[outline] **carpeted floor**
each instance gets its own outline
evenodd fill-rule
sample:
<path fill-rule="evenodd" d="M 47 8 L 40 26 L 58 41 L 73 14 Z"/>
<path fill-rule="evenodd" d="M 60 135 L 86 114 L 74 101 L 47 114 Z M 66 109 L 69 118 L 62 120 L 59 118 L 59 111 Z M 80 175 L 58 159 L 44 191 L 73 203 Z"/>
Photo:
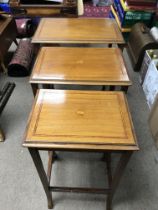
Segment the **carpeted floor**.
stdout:
<path fill-rule="evenodd" d="M 0 119 L 1 126 L 6 134 L 6 139 L 4 143 L 0 143 L 0 210 L 47 210 L 47 205 L 46 198 L 38 176 L 28 151 L 22 145 L 23 136 L 29 113 L 31 109 L 33 98 L 32 92 L 28 82 L 29 78 L 10 78 L 0 74 L 0 87 L 7 81 L 15 81 L 16 87 Z M 113 202 L 113 210 L 158 210 L 158 154 L 150 134 L 147 122 L 149 112 L 142 89 L 138 81 L 138 73 L 133 72 L 129 59 L 125 51 L 124 52 L 131 80 L 133 81 L 133 86 L 129 88 L 127 96 L 128 101 L 133 120 L 136 133 L 140 147 L 140 151 L 135 153 L 132 157 L 124 174 Z M 61 185 L 80 186 L 87 185 L 85 186 L 103 187 L 106 183 L 106 174 L 105 163 L 100 160 L 101 154 L 95 153 L 82 154 L 80 153 L 75 154 L 60 152 L 59 154 L 60 160 L 56 161 L 53 168 L 53 183 Z M 54 205 L 54 210 L 105 210 L 105 196 L 101 195 L 76 194 L 70 193 L 53 193 Z M 47 153 L 42 152 L 42 157 L 46 163 Z M 113 166 L 117 162 L 118 156 L 114 155 Z"/>
<path fill-rule="evenodd" d="M 94 18 L 92 17 L 98 18 L 102 18 L 106 17 L 105 18 L 109 17 L 110 7 L 111 6 L 94 6 L 92 2 L 86 2 L 88 3 L 84 3 L 84 12 L 83 16 L 80 17 L 90 17 Z"/>

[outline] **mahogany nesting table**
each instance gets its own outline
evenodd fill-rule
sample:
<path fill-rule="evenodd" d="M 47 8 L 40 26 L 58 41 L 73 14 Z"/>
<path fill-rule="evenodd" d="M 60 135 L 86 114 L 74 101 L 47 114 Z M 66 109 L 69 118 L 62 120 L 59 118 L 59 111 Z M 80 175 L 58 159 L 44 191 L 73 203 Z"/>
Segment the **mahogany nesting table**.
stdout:
<path fill-rule="evenodd" d="M 40 178 L 46 194 L 48 202 L 48 208 L 53 208 L 53 204 L 51 191 L 60 192 L 73 192 L 96 193 L 103 193 L 107 194 L 107 210 L 111 210 L 112 201 L 113 197 L 125 168 L 133 152 L 139 149 L 137 143 L 126 99 L 124 93 L 119 91 L 96 91 L 46 90 L 42 89 L 38 93 L 35 100 L 26 130 L 23 146 L 28 148 Z M 53 157 L 54 152 L 59 150 L 66 151 L 85 151 L 95 151 L 105 153 L 107 157 L 107 163 L 109 187 L 108 189 L 66 187 L 58 186 L 50 186 L 51 169 L 54 156 Z M 120 152 L 121 156 L 113 175 L 111 171 L 110 162 L 110 154 L 113 152 Z M 44 150 L 49 151 L 48 171 L 46 175 L 41 158 L 40 157 L 39 150 Z"/>
<path fill-rule="evenodd" d="M 33 35 L 32 43 L 44 45 L 49 44 L 71 44 L 69 43 L 78 44 L 118 44 L 121 48 L 125 43 L 123 37 L 119 29 L 115 20 L 107 18 L 42 18 L 37 29 L 34 36 Z"/>
<path fill-rule="evenodd" d="M 111 89 L 114 89 L 114 86 L 121 86 L 125 90 L 132 84 L 128 76 L 124 61 L 122 57 L 122 51 L 118 48 L 93 48 L 71 47 L 68 48 L 64 47 L 42 47 L 38 55 L 30 78 L 30 82 L 32 86 L 34 94 L 36 93 L 39 84 L 45 85 L 47 84 L 52 85 L 56 84 L 87 85 L 93 85 L 110 86 Z"/>

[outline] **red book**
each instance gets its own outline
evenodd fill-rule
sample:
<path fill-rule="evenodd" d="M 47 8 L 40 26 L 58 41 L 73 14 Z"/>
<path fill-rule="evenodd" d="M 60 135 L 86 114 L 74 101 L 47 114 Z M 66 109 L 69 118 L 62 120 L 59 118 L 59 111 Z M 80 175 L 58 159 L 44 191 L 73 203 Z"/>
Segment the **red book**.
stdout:
<path fill-rule="evenodd" d="M 126 0 L 129 6 L 147 6 L 154 7 L 155 6 L 156 8 L 157 1 L 155 0 Z"/>

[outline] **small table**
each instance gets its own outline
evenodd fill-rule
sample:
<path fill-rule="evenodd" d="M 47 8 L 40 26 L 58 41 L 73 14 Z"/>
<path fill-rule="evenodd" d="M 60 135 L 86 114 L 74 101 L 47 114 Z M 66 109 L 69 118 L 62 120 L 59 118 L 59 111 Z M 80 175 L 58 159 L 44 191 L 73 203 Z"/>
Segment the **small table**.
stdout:
<path fill-rule="evenodd" d="M 39 84 L 45 85 L 47 84 L 52 85 L 56 84 L 87 85 L 92 85 L 111 86 L 111 90 L 115 86 L 120 86 L 127 91 L 128 87 L 132 84 L 128 76 L 124 61 L 122 57 L 122 51 L 118 48 L 82 48 L 50 47 L 42 47 L 38 55 L 30 78 L 30 82 L 32 86 L 35 95 Z"/>
<path fill-rule="evenodd" d="M 14 41 L 17 46 L 18 44 L 16 40 L 17 30 L 15 20 L 11 17 L 0 17 L 0 62 L 4 72 L 6 72 L 7 71 L 5 66 L 4 63 L 4 57 L 5 57 L 7 52 L 13 41 Z"/>
<path fill-rule="evenodd" d="M 120 46 L 125 44 L 123 37 L 119 29 L 115 20 L 106 18 L 51 18 L 43 18 L 40 22 L 34 36 L 33 35 L 32 43 L 40 44 L 44 45 L 49 44 L 63 44 L 61 43 L 68 44 L 72 43 L 75 44 L 115 44 L 113 43 L 121 45 Z"/>
<path fill-rule="evenodd" d="M 111 210 L 112 200 L 116 189 L 126 166 L 133 152 L 139 149 L 137 143 L 132 123 L 125 96 L 122 92 L 110 91 L 105 92 L 101 91 L 88 91 L 40 90 L 36 98 L 34 103 L 25 135 L 23 146 L 28 148 L 37 170 L 46 194 L 49 208 L 53 208 L 53 204 L 51 191 L 59 192 L 62 191 L 67 192 L 102 193 L 107 194 L 107 209 Z M 53 158 L 53 152 L 58 150 L 67 151 L 82 151 L 80 152 L 91 151 L 104 152 L 107 156 L 107 163 L 109 187 L 108 189 L 100 188 L 102 189 L 94 188 L 85 188 L 50 186 L 50 181 Z M 113 175 L 111 171 L 110 156 L 111 152 L 120 152 L 121 156 L 115 171 Z M 39 150 L 44 150 L 49 151 L 49 162 L 47 176 L 44 169 L 42 161 L 40 157 Z"/>

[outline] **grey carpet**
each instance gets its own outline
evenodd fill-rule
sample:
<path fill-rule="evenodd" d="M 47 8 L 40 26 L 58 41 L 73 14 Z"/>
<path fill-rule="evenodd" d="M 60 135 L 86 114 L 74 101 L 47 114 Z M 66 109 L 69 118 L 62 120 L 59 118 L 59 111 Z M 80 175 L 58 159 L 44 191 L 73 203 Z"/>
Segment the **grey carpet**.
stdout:
<path fill-rule="evenodd" d="M 16 82 L 16 87 L 0 119 L 0 124 L 6 135 L 6 139 L 4 143 L 0 143 L 0 210 L 47 210 L 47 205 L 46 198 L 41 184 L 31 158 L 27 150 L 22 147 L 23 135 L 33 100 L 32 92 L 28 82 L 29 78 L 10 78 L 0 74 L 0 87 L 7 81 L 12 81 Z M 146 103 L 144 94 L 138 80 L 138 73 L 133 72 L 129 59 L 125 51 L 125 55 L 129 73 L 134 85 L 129 88 L 127 96 L 134 125 L 140 148 L 139 152 L 134 153 L 123 176 L 113 202 L 113 210 L 158 210 L 158 154 L 149 130 L 147 122 L 149 111 L 148 107 Z M 106 170 L 105 163 L 100 160 L 101 154 L 95 153 L 87 154 L 59 152 L 60 160 L 56 161 L 53 167 L 52 184 L 75 186 L 87 186 L 102 187 L 107 185 L 106 176 Z M 101 195 L 75 194 L 71 193 L 53 193 L 54 204 L 55 204 L 54 210 L 105 210 L 105 196 Z M 43 152 L 41 155 L 46 163 L 47 153 Z M 113 155 L 114 159 L 113 164 L 115 165 L 118 155 Z"/>

